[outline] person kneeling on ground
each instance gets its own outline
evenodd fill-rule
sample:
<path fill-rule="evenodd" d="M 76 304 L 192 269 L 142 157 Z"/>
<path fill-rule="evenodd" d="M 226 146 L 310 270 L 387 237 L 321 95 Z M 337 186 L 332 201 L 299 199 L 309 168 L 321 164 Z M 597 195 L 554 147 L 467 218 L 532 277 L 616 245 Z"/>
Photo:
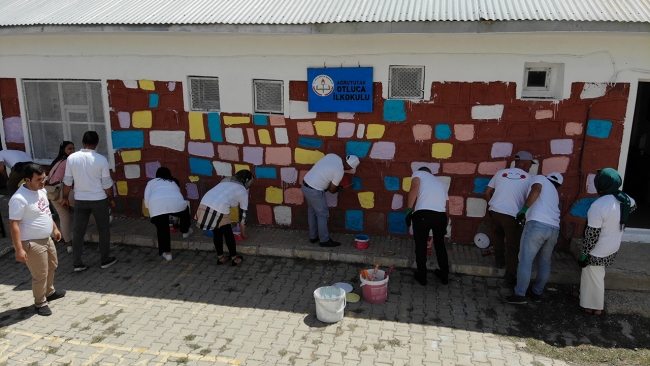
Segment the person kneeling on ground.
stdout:
<path fill-rule="evenodd" d="M 151 218 L 151 222 L 156 226 L 159 253 L 166 261 L 172 261 L 171 248 L 171 240 L 169 226 L 169 215 L 179 217 L 180 221 L 180 228 L 183 238 L 188 238 L 193 232 L 190 226 L 190 213 L 188 203 L 183 197 L 180 190 L 180 184 L 178 180 L 172 176 L 171 171 L 165 167 L 159 167 L 156 172 L 156 178 L 148 182 L 144 195 L 144 203 L 148 210 Z"/>
<path fill-rule="evenodd" d="M 52 218 L 45 188 L 46 173 L 40 165 L 29 163 L 24 168 L 25 182 L 10 199 L 9 204 L 10 231 L 17 261 L 26 263 L 32 276 L 32 290 L 35 301 L 36 313 L 43 316 L 48 316 L 52 314 L 47 302 L 64 297 L 67 291 L 54 289 L 54 276 L 58 263 L 56 247 L 50 236 L 52 233 L 56 241 L 61 240 L 61 234 Z"/>
<path fill-rule="evenodd" d="M 236 266 L 243 261 L 243 257 L 238 255 L 236 251 L 236 243 L 231 224 L 230 212 L 230 208 L 239 206 L 240 212 L 241 236 L 246 239 L 246 218 L 248 203 L 248 190 L 252 184 L 253 180 L 253 174 L 248 170 L 240 170 L 234 176 L 224 178 L 220 183 L 205 194 L 202 199 L 195 217 L 198 227 L 204 230 L 213 230 L 213 241 L 218 257 L 217 265 L 221 265 L 232 259 L 232 266 Z M 223 243 L 224 237 L 229 251 L 230 257 L 225 257 L 223 249 Z"/>

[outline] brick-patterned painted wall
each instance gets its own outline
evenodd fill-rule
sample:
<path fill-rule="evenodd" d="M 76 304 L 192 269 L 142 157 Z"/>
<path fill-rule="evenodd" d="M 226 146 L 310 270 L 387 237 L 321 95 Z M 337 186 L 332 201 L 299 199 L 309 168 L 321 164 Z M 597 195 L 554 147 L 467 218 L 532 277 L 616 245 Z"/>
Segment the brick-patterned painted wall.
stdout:
<path fill-rule="evenodd" d="M 2 108 L 2 117 L 7 148 L 9 149 L 25 151 L 25 144 L 20 109 L 16 79 L 10 78 L 0 78 L 0 104 Z"/>
<path fill-rule="evenodd" d="M 515 99 L 515 83 L 432 83 L 431 100 L 419 102 L 382 99 L 382 84 L 374 83 L 374 111 L 370 113 L 306 113 L 307 81 L 289 81 L 289 117 L 261 115 L 187 112 L 183 110 L 183 84 L 178 82 L 108 80 L 113 145 L 116 151 L 116 190 L 120 198 L 116 213 L 138 215 L 143 212 L 142 197 L 144 188 L 158 166 L 167 166 L 174 172 L 195 209 L 201 196 L 222 178 L 242 168 L 249 168 L 258 178 L 251 190 L 250 216 L 252 223 L 306 227 L 306 208 L 300 189 L 302 178 L 314 162 L 327 153 L 359 155 L 361 163 L 349 187 L 337 195 L 328 195 L 331 229 L 398 235 L 406 234 L 403 212 L 413 170 L 425 165 L 450 185 L 451 240 L 471 243 L 474 233 L 490 228 L 483 192 L 488 181 L 497 170 L 504 168 L 518 150 L 528 150 L 539 159 L 539 173 L 558 171 L 565 175 L 565 183 L 559 191 L 564 212 L 563 232 L 567 237 L 580 235 L 584 222 L 585 209 L 596 195 L 587 187 L 596 169 L 618 165 L 629 84 L 616 85 L 573 83 L 570 98 L 558 103 Z"/>

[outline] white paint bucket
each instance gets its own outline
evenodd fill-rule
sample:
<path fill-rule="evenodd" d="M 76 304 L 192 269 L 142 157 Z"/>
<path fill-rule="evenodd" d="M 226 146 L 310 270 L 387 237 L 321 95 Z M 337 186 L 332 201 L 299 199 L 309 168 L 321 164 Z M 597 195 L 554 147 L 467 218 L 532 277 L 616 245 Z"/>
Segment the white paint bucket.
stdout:
<path fill-rule="evenodd" d="M 314 295 L 316 306 L 316 316 L 319 321 L 329 323 L 339 322 L 344 316 L 344 311 L 346 304 L 346 292 L 340 288 L 332 286 L 319 287 L 314 291 Z"/>

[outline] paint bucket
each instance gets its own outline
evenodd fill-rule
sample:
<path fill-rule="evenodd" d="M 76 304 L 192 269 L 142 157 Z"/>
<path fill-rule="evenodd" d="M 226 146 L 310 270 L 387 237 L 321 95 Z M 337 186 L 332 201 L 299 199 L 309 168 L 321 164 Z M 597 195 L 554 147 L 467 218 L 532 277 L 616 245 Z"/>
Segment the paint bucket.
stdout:
<path fill-rule="evenodd" d="M 332 286 L 326 286 L 318 288 L 314 291 L 314 295 L 316 306 L 316 316 L 319 321 L 327 323 L 332 323 L 340 321 L 343 317 L 346 304 L 346 292 L 340 288 Z"/>
<path fill-rule="evenodd" d="M 369 245 L 369 235 L 360 234 L 355 236 L 355 245 L 356 249 L 363 250 L 364 250 L 368 249 Z"/>
<path fill-rule="evenodd" d="M 361 287 L 364 300 L 371 303 L 384 303 L 387 299 L 387 285 L 389 280 L 389 276 L 384 279 L 385 272 L 381 270 L 377 270 L 377 273 L 373 276 L 374 281 L 369 281 L 365 279 L 360 275 Z M 371 275 L 376 269 L 372 268 L 367 270 Z"/>
<path fill-rule="evenodd" d="M 241 234 L 234 233 L 234 237 L 236 242 L 240 242 L 244 240 L 244 239 L 241 235 Z"/>

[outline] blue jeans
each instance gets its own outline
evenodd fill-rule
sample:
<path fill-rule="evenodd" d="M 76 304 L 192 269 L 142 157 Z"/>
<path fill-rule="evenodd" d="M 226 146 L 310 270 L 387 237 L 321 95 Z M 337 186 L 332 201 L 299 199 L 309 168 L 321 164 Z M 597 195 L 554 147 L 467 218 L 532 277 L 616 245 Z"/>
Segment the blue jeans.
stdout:
<path fill-rule="evenodd" d="M 532 289 L 534 294 L 541 295 L 550 275 L 552 253 L 559 234 L 559 228 L 555 227 L 536 221 L 527 221 L 525 225 L 521 239 L 521 245 L 519 253 L 519 261 L 517 275 L 517 283 L 515 289 L 515 295 L 524 296 L 530 283 L 533 262 L 538 253 L 540 254 L 537 260 L 537 275 L 535 283 Z"/>
<path fill-rule="evenodd" d="M 328 225 L 329 211 L 324 191 L 320 191 L 302 185 L 302 192 L 308 205 L 308 222 L 310 239 L 314 239 L 319 238 L 320 242 L 326 242 L 330 239 L 329 236 Z"/>

